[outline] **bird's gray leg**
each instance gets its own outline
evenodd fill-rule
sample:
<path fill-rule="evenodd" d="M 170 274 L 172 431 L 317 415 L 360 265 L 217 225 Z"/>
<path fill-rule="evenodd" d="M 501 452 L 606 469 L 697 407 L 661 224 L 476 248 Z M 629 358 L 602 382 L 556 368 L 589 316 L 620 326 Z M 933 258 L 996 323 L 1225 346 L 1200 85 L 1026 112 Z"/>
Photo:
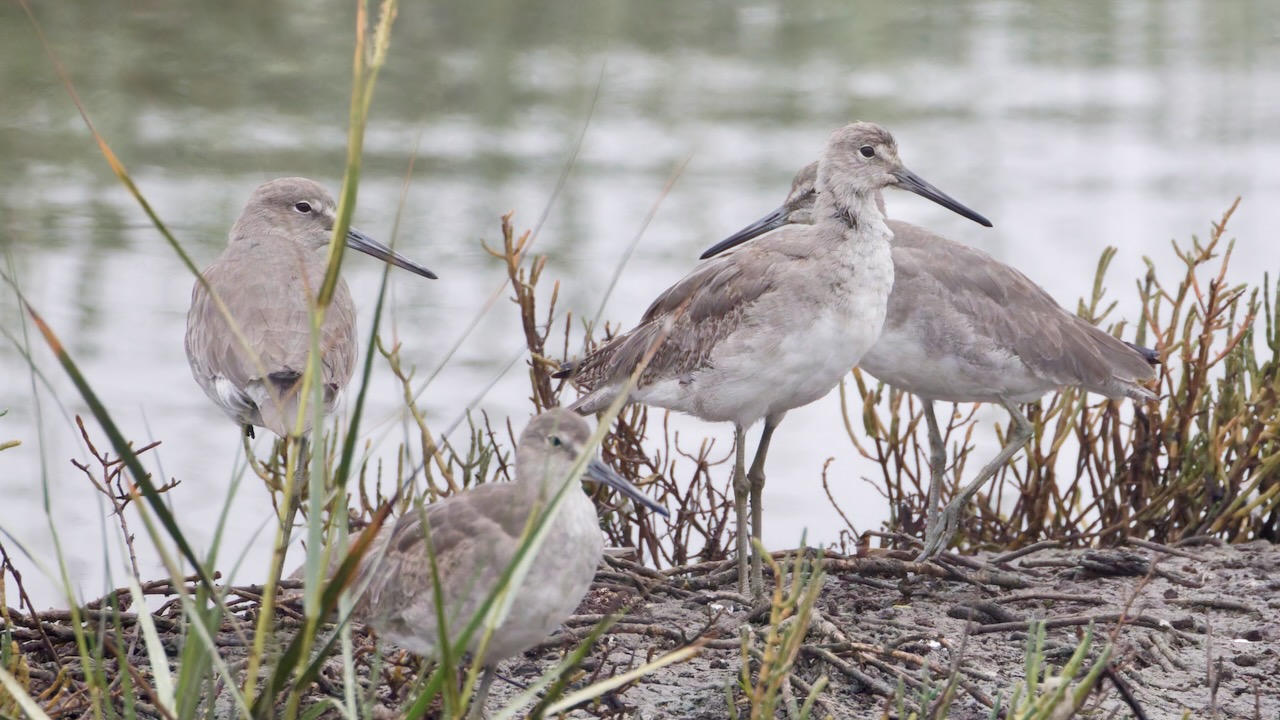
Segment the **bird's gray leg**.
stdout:
<path fill-rule="evenodd" d="M 477 720 L 488 717 L 488 713 L 485 709 L 485 702 L 491 686 L 496 675 L 496 667 L 489 666 L 484 669 L 481 675 L 480 683 L 471 701 L 471 706 L 468 716 L 468 720 Z"/>
<path fill-rule="evenodd" d="M 745 593 L 748 585 L 748 557 L 750 545 L 749 538 L 747 505 L 750 489 L 750 481 L 745 470 L 745 428 L 735 424 L 735 464 L 733 478 L 734 502 L 737 523 L 736 527 L 739 579 L 739 592 Z"/>
<path fill-rule="evenodd" d="M 928 490 L 926 513 L 926 528 L 937 526 L 940 507 L 940 494 L 942 485 L 944 481 L 944 471 L 946 463 L 946 449 L 935 413 L 933 401 L 922 399 L 924 413 L 927 425 L 931 452 L 930 457 L 930 482 Z"/>
<path fill-rule="evenodd" d="M 917 560 L 923 561 L 936 555 L 948 544 L 958 528 L 960 515 L 964 507 L 978 490 L 1025 445 L 1032 435 L 1033 429 L 1029 421 L 1015 403 L 1003 398 L 999 402 L 1010 414 L 1013 426 L 1005 444 L 1000 451 L 987 465 L 983 467 L 975 479 L 957 494 L 940 514 L 936 523 L 931 522 L 926 534 L 925 545 Z"/>
<path fill-rule="evenodd" d="M 773 433 L 785 414 L 780 413 L 766 417 L 759 445 L 747 476 L 750 482 L 750 499 L 752 526 L 752 538 L 758 540 L 762 539 L 762 493 L 765 482 L 765 461 Z M 762 559 L 753 544 L 751 548 L 751 574 L 750 583 L 753 600 L 758 601 L 763 599 L 764 593 L 762 571 Z"/>

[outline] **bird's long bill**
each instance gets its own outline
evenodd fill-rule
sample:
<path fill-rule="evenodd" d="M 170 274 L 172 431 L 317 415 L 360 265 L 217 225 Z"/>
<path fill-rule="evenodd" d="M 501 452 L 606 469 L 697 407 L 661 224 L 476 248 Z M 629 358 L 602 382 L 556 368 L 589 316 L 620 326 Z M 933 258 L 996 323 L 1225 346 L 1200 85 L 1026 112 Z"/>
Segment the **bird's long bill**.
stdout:
<path fill-rule="evenodd" d="M 986 227 L 992 227 L 992 223 L 981 215 L 968 208 L 906 168 L 901 168 L 893 172 L 898 181 L 897 186 L 910 191 L 935 202 L 953 211 Z"/>
<path fill-rule="evenodd" d="M 597 482 L 604 484 L 665 517 L 669 516 L 668 512 L 663 506 L 647 496 L 636 487 L 597 458 L 590 461 L 586 470 L 586 476 Z"/>
<path fill-rule="evenodd" d="M 398 267 L 430 279 L 436 279 L 437 275 L 428 269 L 403 256 L 354 228 L 349 228 L 346 238 L 346 246 Z"/>
<path fill-rule="evenodd" d="M 780 207 L 706 250 L 699 259 L 707 259 L 787 224 L 789 220 L 789 214 L 785 205 Z"/>

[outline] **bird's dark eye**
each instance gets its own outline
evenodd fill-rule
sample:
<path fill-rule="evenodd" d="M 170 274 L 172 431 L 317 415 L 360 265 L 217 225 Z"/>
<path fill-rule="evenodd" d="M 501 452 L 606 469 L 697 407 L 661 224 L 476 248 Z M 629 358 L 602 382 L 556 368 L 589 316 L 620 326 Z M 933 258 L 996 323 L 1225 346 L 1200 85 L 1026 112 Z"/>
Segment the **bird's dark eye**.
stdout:
<path fill-rule="evenodd" d="M 312 208 L 310 204 L 304 201 L 305 202 L 299 202 L 294 205 L 295 210 L 301 213 L 306 214 L 311 212 Z"/>
<path fill-rule="evenodd" d="M 549 439 L 550 444 L 554 447 L 561 447 L 563 444 L 562 440 L 557 436 L 551 436 Z"/>
<path fill-rule="evenodd" d="M 859 150 L 860 154 L 866 158 L 870 158 L 875 156 L 875 150 L 872 146 L 866 145 L 868 146 L 862 146 Z"/>

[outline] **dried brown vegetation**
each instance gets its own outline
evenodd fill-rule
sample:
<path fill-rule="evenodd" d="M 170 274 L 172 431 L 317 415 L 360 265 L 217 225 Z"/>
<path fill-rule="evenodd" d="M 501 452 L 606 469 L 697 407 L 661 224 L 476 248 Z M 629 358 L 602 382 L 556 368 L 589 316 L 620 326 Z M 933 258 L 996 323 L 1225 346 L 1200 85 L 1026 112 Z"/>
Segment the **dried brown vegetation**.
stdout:
<path fill-rule="evenodd" d="M 961 548 L 1017 548 L 1048 538 L 1066 544 L 1115 544 L 1131 536 L 1164 543 L 1206 534 L 1236 543 L 1258 538 L 1276 541 L 1280 509 L 1280 446 L 1276 442 L 1280 421 L 1275 401 L 1280 348 L 1275 319 L 1280 287 L 1232 285 L 1226 279 L 1233 243 L 1224 237 L 1234 204 L 1212 228 L 1207 241 L 1171 247 L 1183 272 L 1172 281 L 1161 277 L 1150 258 L 1148 275 L 1137 283 L 1144 310 L 1132 339 L 1160 351 L 1159 403 L 1135 409 L 1129 403 L 1095 398 L 1067 388 L 1027 407 L 1035 432 L 1029 444 L 973 502 L 956 541 Z M 889 529 L 916 534 L 923 516 L 928 450 L 920 409 L 914 399 L 855 374 L 861 410 L 846 396 L 846 420 L 850 439 L 861 454 L 879 464 L 881 474 L 874 484 L 884 496 L 893 514 Z M 943 434 L 951 448 L 944 501 L 961 481 L 972 454 L 978 421 L 974 405 L 957 405 L 948 413 Z M 1104 324 L 1117 303 L 1107 300 L 1103 279 L 1113 253 L 1109 250 L 1100 260 L 1092 295 L 1079 303 L 1079 313 L 1094 323 Z M 1124 323 L 1111 323 L 1107 329 L 1122 332 Z"/>

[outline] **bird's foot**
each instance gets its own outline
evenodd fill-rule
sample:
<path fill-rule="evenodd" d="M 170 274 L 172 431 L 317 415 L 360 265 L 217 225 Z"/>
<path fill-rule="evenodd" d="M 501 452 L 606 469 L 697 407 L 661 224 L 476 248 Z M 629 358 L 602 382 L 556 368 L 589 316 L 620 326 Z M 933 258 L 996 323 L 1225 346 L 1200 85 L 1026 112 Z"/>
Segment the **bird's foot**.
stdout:
<path fill-rule="evenodd" d="M 924 562 L 936 556 L 946 549 L 959 527 L 961 508 L 953 503 L 948 505 L 942 511 L 931 516 L 928 522 L 923 546 L 917 558 L 917 562 Z"/>

